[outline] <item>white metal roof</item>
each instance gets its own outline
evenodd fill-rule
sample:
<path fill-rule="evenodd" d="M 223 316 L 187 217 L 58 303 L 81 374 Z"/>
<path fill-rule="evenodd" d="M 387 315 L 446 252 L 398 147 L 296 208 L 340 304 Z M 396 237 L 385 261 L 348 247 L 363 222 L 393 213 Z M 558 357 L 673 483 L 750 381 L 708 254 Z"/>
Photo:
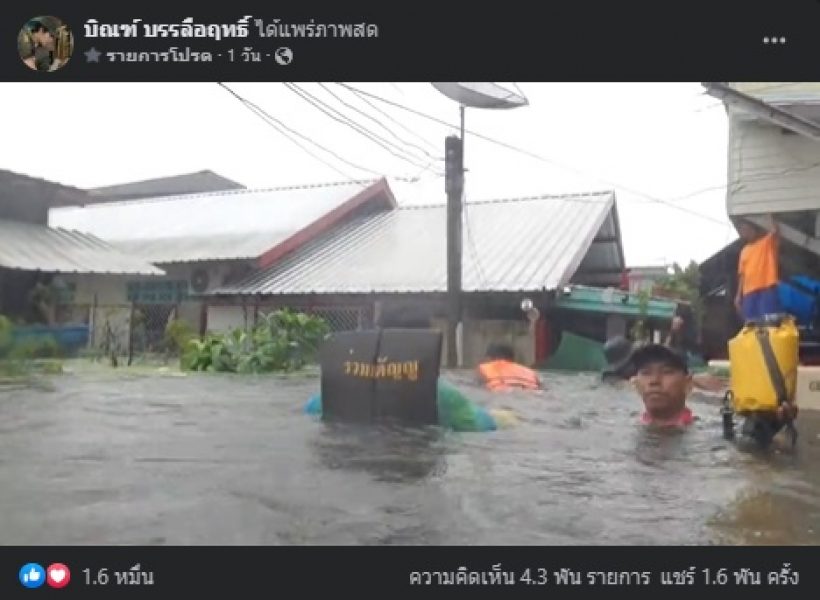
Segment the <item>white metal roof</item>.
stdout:
<path fill-rule="evenodd" d="M 133 256 L 129 255 L 94 237 L 74 231 L 47 228 L 46 226 L 5 220 L 0 220 L 0 267 L 19 270 L 68 273 L 163 275 L 163 271 Z"/>
<path fill-rule="evenodd" d="M 464 210 L 463 243 L 463 290 L 468 291 L 512 291 L 554 289 L 567 283 L 582 265 L 592 271 L 618 271 L 624 267 L 613 192 L 580 195 L 550 196 L 510 200 L 467 203 Z M 446 207 L 441 205 L 403 208 L 360 217 L 314 241 L 270 268 L 259 272 L 236 285 L 219 288 L 213 294 L 271 294 L 437 292 L 446 291 Z M 597 236 L 605 242 L 592 244 Z"/>
<path fill-rule="evenodd" d="M 97 236 L 144 260 L 157 263 L 256 258 L 291 236 L 338 210 L 354 209 L 357 200 L 375 191 L 389 190 L 383 182 L 366 181 L 322 185 L 256 190 L 235 190 L 161 198 L 154 198 L 77 207 L 52 209 L 49 214 L 49 225 L 75 229 Z"/>

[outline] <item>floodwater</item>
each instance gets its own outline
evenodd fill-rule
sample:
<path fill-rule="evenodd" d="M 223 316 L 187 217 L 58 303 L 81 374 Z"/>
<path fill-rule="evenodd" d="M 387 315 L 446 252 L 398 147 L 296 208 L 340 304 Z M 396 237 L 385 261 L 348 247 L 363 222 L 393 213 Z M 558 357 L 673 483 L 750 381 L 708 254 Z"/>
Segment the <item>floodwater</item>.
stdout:
<path fill-rule="evenodd" d="M 242 544 L 429 544 L 571 545 L 580 544 L 820 544 L 820 419 L 806 412 L 799 421 L 801 435 L 797 453 L 748 454 L 722 440 L 717 400 L 694 397 L 690 404 L 701 420 L 685 434 L 651 433 L 636 425 L 641 402 L 630 389 L 602 385 L 594 375 L 544 375 L 550 389 L 540 396 L 495 396 L 474 387 L 468 391 L 481 404 L 514 408 L 523 418 L 516 427 L 488 434 L 466 434 L 328 425 L 301 414 L 302 405 L 319 386 L 316 376 L 303 376 L 137 375 L 114 370 L 72 373 L 45 379 L 35 386 L 0 387 L 0 544 Z M 469 375 L 449 375 L 464 388 L 472 388 Z"/>

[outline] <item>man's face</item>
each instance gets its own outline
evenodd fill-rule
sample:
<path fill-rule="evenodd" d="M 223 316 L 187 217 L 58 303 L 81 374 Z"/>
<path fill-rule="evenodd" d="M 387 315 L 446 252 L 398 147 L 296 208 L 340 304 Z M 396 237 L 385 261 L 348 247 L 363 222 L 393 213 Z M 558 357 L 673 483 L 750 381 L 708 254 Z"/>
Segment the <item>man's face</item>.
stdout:
<path fill-rule="evenodd" d="M 660 417 L 672 417 L 684 408 L 686 398 L 691 388 L 691 376 L 680 369 L 663 361 L 651 361 L 639 368 L 633 380 L 636 388 L 645 404 L 646 410 L 651 416 Z"/>
<path fill-rule="evenodd" d="M 54 48 L 55 44 L 54 38 L 51 33 L 47 30 L 42 29 L 38 31 L 33 34 L 33 38 L 37 44 L 51 50 Z"/>
<path fill-rule="evenodd" d="M 758 235 L 758 231 L 754 226 L 749 223 L 744 222 L 739 225 L 739 234 L 742 239 L 747 242 L 753 242 L 757 239 Z"/>

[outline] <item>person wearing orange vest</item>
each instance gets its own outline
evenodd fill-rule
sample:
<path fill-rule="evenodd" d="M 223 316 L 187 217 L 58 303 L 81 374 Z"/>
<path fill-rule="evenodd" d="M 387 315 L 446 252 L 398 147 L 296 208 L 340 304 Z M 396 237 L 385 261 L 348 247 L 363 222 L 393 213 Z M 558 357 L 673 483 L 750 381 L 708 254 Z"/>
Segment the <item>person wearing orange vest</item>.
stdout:
<path fill-rule="evenodd" d="M 514 362 L 514 353 L 511 347 L 501 344 L 491 344 L 488 348 L 485 361 L 478 366 L 478 373 L 483 385 L 490 391 L 506 391 L 514 389 L 536 390 L 541 388 L 541 382 L 535 371 Z"/>
<path fill-rule="evenodd" d="M 735 302 L 737 310 L 746 322 L 757 320 L 768 314 L 782 312 L 777 291 L 777 285 L 779 280 L 778 265 L 779 231 L 776 220 L 770 215 L 770 232 L 766 233 L 756 225 L 748 221 L 741 222 L 738 229 L 741 237 L 746 243 L 740 253 L 738 265 L 738 284 Z"/>

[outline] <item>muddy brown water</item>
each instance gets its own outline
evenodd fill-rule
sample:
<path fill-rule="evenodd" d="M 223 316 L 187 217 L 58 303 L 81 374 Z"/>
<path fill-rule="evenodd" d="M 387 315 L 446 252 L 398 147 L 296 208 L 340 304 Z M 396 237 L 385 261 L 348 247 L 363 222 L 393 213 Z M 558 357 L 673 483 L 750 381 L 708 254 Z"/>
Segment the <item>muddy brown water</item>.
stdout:
<path fill-rule="evenodd" d="M 685 434 L 654 434 L 636 424 L 641 403 L 631 390 L 601 384 L 594 375 L 544 374 L 549 389 L 541 396 L 493 396 L 473 385 L 468 374 L 447 374 L 481 404 L 514 408 L 522 417 L 517 427 L 488 434 L 445 433 L 435 428 L 415 430 L 327 425 L 302 414 L 303 404 L 319 388 L 316 376 L 280 377 L 135 375 L 120 371 L 65 374 L 38 380 L 35 386 L 0 386 L 0 544 L 34 544 L 437 544 L 566 545 L 589 544 L 820 544 L 820 418 L 807 412 L 800 419 L 801 439 L 796 453 L 749 454 L 721 439 L 717 400 L 695 396 L 689 403 L 701 420 Z"/>

